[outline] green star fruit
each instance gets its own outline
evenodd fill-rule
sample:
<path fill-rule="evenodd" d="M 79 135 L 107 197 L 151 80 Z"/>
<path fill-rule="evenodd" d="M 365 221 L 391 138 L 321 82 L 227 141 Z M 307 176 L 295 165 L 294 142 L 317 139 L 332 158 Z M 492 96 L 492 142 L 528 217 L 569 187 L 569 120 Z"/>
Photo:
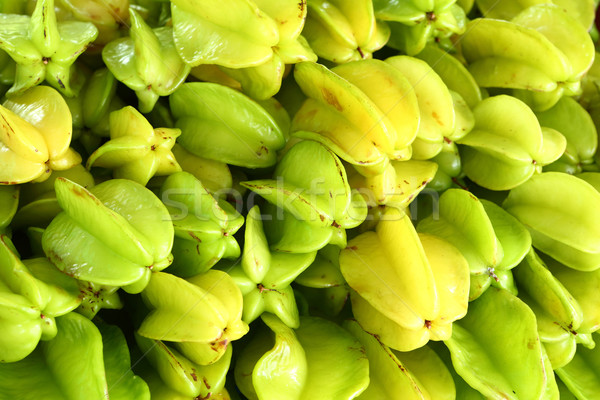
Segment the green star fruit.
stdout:
<path fill-rule="evenodd" d="M 265 312 L 273 313 L 289 326 L 295 328 L 299 324 L 297 307 L 293 290 L 290 285 L 314 260 L 316 256 L 316 251 L 304 253 L 284 253 L 270 250 L 263 231 L 258 206 L 254 206 L 250 211 L 246 220 L 245 239 L 244 249 L 240 265 L 236 263 L 227 263 L 219 265 L 219 268 L 229 273 L 240 289 L 244 297 L 243 306 L 243 321 L 249 324 Z"/>
<path fill-rule="evenodd" d="M 572 361 L 565 366 L 556 370 L 556 373 L 572 394 L 579 399 L 592 399 L 598 392 L 600 388 L 598 372 L 600 367 L 600 354 L 599 347 L 589 349 L 579 346 Z M 596 333 L 593 338 L 598 341 L 598 336 Z"/>
<path fill-rule="evenodd" d="M 305 298 L 312 312 L 317 313 L 314 315 L 323 315 L 327 317 L 334 317 L 339 315 L 349 298 L 350 294 L 350 290 L 340 270 L 339 262 L 340 248 L 334 245 L 328 245 L 319 251 L 312 264 L 293 281 L 300 286 L 295 287 Z"/>
<path fill-rule="evenodd" d="M 584 319 L 583 309 L 570 292 L 552 273 L 532 248 L 523 261 L 513 270 L 519 290 L 519 297 L 530 306 L 536 315 L 540 339 L 545 342 L 554 342 L 575 335 L 581 326 Z"/>
<path fill-rule="evenodd" d="M 230 346 L 231 342 L 240 338 L 248 332 L 248 326 L 242 319 L 242 295 L 234 279 L 224 272 L 216 270 L 211 270 L 185 280 L 166 273 L 155 273 L 146 288 L 142 293 L 142 298 L 151 311 L 143 320 L 137 333 L 145 338 L 175 342 L 178 350 L 193 363 L 201 365 L 213 365 L 222 358 Z"/>
<path fill-rule="evenodd" d="M 42 0 L 36 3 L 32 16 L 12 14 L 0 14 L 0 49 L 5 50 L 17 64 L 14 83 L 8 92 L 9 96 L 19 94 L 45 80 L 55 88 L 67 96 L 75 96 L 79 88 L 72 86 L 72 78 L 73 64 L 78 57 L 98 35 L 98 29 L 91 23 L 87 22 L 71 21 L 57 22 L 54 5 L 54 0 Z"/>
<path fill-rule="evenodd" d="M 444 50 L 433 44 L 429 44 L 421 51 L 415 57 L 423 60 L 428 63 L 433 70 L 439 75 L 447 86 L 449 90 L 458 93 L 471 109 L 475 107 L 482 99 L 482 94 L 480 89 L 475 80 L 464 65 L 452 54 Z"/>
<path fill-rule="evenodd" d="M 523 10 L 533 5 L 547 3 L 552 3 L 561 6 L 565 12 L 578 20 L 588 31 L 593 23 L 593 13 L 596 3 L 592 0 L 583 0 L 574 2 L 562 0 L 554 0 L 549 2 L 542 0 L 510 1 L 499 3 L 494 3 L 489 0 L 475 0 L 476 5 L 486 17 L 491 18 L 510 20 Z"/>
<path fill-rule="evenodd" d="M 391 32 L 388 46 L 400 50 L 409 55 L 414 56 L 423 50 L 429 43 L 442 41 L 455 34 L 459 35 L 465 32 L 467 19 L 464 10 L 453 1 L 440 0 L 427 2 L 430 8 L 419 8 L 414 5 L 418 2 L 413 2 L 412 6 L 400 5 L 395 1 L 374 1 L 375 15 L 388 23 Z"/>
<path fill-rule="evenodd" d="M 242 321 L 243 305 L 243 296 L 235 281 L 225 272 L 217 270 L 210 270 L 206 272 L 189 278 L 188 277 L 187 281 L 202 288 L 208 292 L 216 293 L 227 309 L 229 317 L 227 325 L 222 334 L 218 339 L 211 343 L 187 342 L 176 342 L 175 345 L 183 355 L 192 361 L 200 365 L 208 365 L 217 362 L 224 354 L 232 341 L 239 339 L 247 333 L 249 329 L 248 325 Z"/>
<path fill-rule="evenodd" d="M 58 178 L 55 183 L 56 196 L 63 211 L 53 220 L 43 234 L 42 243 L 46 255 L 60 270 L 78 279 L 101 285 L 120 286 L 131 292 L 140 292 L 149 281 L 152 271 L 159 271 L 167 267 L 172 261 L 170 253 L 173 243 L 174 231 L 167 209 L 153 193 L 141 185 L 129 180 L 115 179 L 107 181 L 88 190 L 64 178 Z"/>
<path fill-rule="evenodd" d="M 450 351 L 455 371 L 471 386 L 482 393 L 486 398 L 500 399 L 543 398 L 544 393 L 556 386 L 551 366 L 539 340 L 535 315 L 527 305 L 504 289 L 489 288 L 476 300 L 470 303 L 466 317 L 454 323 L 452 337 L 444 342 Z"/>
<path fill-rule="evenodd" d="M 600 298 L 599 292 L 595 289 L 600 282 L 600 270 L 589 271 L 578 271 L 561 264 L 550 258 L 542 255 L 544 261 L 551 273 L 565 288 L 571 295 L 579 306 L 581 310 L 583 318 L 577 330 L 578 334 L 575 339 L 581 339 L 582 334 L 590 334 L 596 331 L 600 328 L 600 313 L 596 305 Z"/>
<path fill-rule="evenodd" d="M 302 317 L 300 327 L 294 331 L 271 314 L 265 314 L 261 317 L 268 330 L 266 334 L 256 336 L 242 351 L 234 369 L 234 374 L 237 386 L 246 397 L 253 400 L 284 399 L 288 400 L 320 397 L 342 399 L 352 399 L 365 390 L 369 381 L 368 373 L 369 369 L 367 360 L 364 356 L 364 350 L 359 341 L 347 331 L 332 322 L 316 317 Z M 328 354 L 337 354 L 336 358 L 328 357 Z"/>
<path fill-rule="evenodd" d="M 4 51 L 0 50 L 0 83 L 1 87 L 0 89 L 0 93 L 4 96 L 14 82 L 16 65 L 15 61 Z"/>
<path fill-rule="evenodd" d="M 171 348 L 161 341 L 149 339 L 136 334 L 135 339 L 139 348 L 143 352 L 164 385 L 168 387 L 167 392 L 174 392 L 183 399 L 190 398 L 206 397 L 221 390 L 224 386 L 226 375 L 230 367 L 232 350 L 230 346 L 224 356 L 214 364 L 204 366 L 196 364 L 188 359 L 176 350 Z M 167 397 L 172 400 L 179 397 Z M 166 388 L 160 389 L 163 393 Z"/>
<path fill-rule="evenodd" d="M 221 85 L 205 82 L 191 82 L 182 85 L 168 98 L 175 122 L 175 127 L 182 130 L 177 142 L 188 151 L 196 156 L 248 168 L 263 168 L 273 166 L 276 162 L 276 152 L 285 146 L 285 135 L 277 120 L 260 104 L 235 90 Z"/>
<path fill-rule="evenodd" d="M 239 245 L 233 235 L 240 229 L 244 222 L 244 218 L 226 201 L 215 198 L 194 175 L 186 172 L 179 172 L 167 177 L 160 190 L 160 196 L 170 214 L 174 226 L 175 238 L 173 247 L 174 261 L 168 272 L 185 278 L 205 272 L 222 258 L 238 258 L 241 252 Z"/>
<path fill-rule="evenodd" d="M 319 251 L 311 265 L 296 278 L 294 282 L 304 286 L 315 288 L 323 288 L 340 286 L 346 283 L 340 269 L 339 262 L 340 248 L 331 245 L 325 247 Z"/>
<path fill-rule="evenodd" d="M 50 340 L 56 336 L 57 330 L 55 318 L 68 313 L 79 306 L 81 301 L 76 281 L 72 278 L 63 274 L 45 259 L 35 259 L 25 263 L 21 261 L 8 236 L 1 235 L 0 242 L 0 296 L 3 307 L 0 317 L 4 331 L 0 345 L 0 351 L 2 362 L 11 362 L 18 361 L 30 354 L 37 345 L 39 340 Z"/>
<path fill-rule="evenodd" d="M 102 337 L 103 358 L 109 398 L 117 400 L 125 400 L 129 399 L 150 400 L 150 392 L 148 386 L 140 376 L 135 375 L 132 369 L 130 358 L 130 353 L 125 336 L 121 330 L 117 326 L 104 323 L 96 323 Z"/>
<path fill-rule="evenodd" d="M 421 347 L 430 340 L 445 340 L 451 336 L 453 322 L 463 317 L 467 312 L 469 288 L 469 271 L 467 262 L 457 248 L 441 238 L 423 233 L 417 234 L 409 218 L 390 208 L 378 224 L 375 232 L 366 232 L 352 239 L 346 249 L 342 250 L 339 260 L 342 274 L 352 288 L 351 297 L 354 317 L 367 332 L 376 334 L 381 342 L 396 350 L 409 351 Z M 400 243 L 394 243 L 393 239 L 400 239 Z"/>
<path fill-rule="evenodd" d="M 493 225 L 483 205 L 476 196 L 462 189 L 449 189 L 439 197 L 439 216 L 431 215 L 417 224 L 417 231 L 435 235 L 443 238 L 455 246 L 467 260 L 472 274 L 486 274 L 490 268 L 494 268 L 501 262 L 503 253 L 502 246 L 495 233 Z"/>
<path fill-rule="evenodd" d="M 301 219 L 314 226 L 321 227 L 333 226 L 348 229 L 360 225 L 366 217 L 367 208 L 363 198 L 358 192 L 353 192 L 350 188 L 345 169 L 338 157 L 330 150 L 318 142 L 310 141 L 302 141 L 293 146 L 285 155 L 277 165 L 274 175 L 277 179 L 271 179 L 243 182 L 242 185 L 257 193 L 273 204 L 278 206 L 291 213 L 296 218 Z"/>
<path fill-rule="evenodd" d="M 103 345 L 101 333 L 91 321 L 76 313 L 69 313 L 57 319 L 58 333 L 53 340 L 45 342 L 26 358 L 18 362 L 9 364 L 0 364 L 0 394 L 4 397 L 17 397 L 25 399 L 33 399 L 43 395 L 49 399 L 73 399 L 106 398 L 109 393 L 103 351 Z M 115 349 L 106 349 L 107 353 Z"/>
<path fill-rule="evenodd" d="M 578 178 L 564 173 L 554 172 L 547 172 L 533 176 L 526 182 L 511 190 L 502 206 L 528 228 L 531 234 L 533 246 L 538 250 L 547 254 L 568 267 L 583 271 L 592 271 L 600 267 L 600 233 L 598 229 L 600 218 L 599 210 L 596 206 L 600 201 L 600 194 L 592 185 Z"/>
<path fill-rule="evenodd" d="M 361 193 L 370 207 L 374 207 L 378 205 L 383 205 L 400 209 L 407 207 L 412 201 L 429 183 L 434 178 L 438 168 L 437 164 L 431 161 L 409 160 L 404 161 L 391 161 L 383 172 L 378 175 L 366 177 L 362 175 L 353 168 L 350 169 L 349 176 L 350 186 Z"/>
<path fill-rule="evenodd" d="M 112 111 L 119 110 L 127 105 L 116 94 L 118 81 L 110 71 L 106 68 L 98 68 L 87 79 L 77 97 L 73 98 L 65 98 L 73 115 L 73 122 L 74 128 L 81 129 L 87 128 L 95 135 L 105 137 L 110 137 L 110 127 L 109 116 Z"/>
<path fill-rule="evenodd" d="M 274 251 L 296 253 L 307 253 L 318 250 L 329 244 L 342 248 L 346 246 L 346 230 L 340 227 L 331 226 L 327 227 L 318 227 L 296 217 L 289 212 L 281 208 L 270 203 L 263 205 L 264 212 L 263 214 L 264 218 L 262 222 L 264 226 L 264 230 L 270 249 Z"/>
<path fill-rule="evenodd" d="M 567 141 L 561 133 L 548 127 L 541 127 L 534 113 L 525 103 L 511 96 L 502 95 L 484 99 L 474 108 L 475 124 L 473 130 L 456 142 L 461 145 L 461 158 L 465 174 L 476 183 L 491 190 L 509 190 L 525 182 L 536 172 L 540 172 L 542 167 L 559 159 L 566 149 Z M 520 117 L 508 120 L 503 116 L 508 114 Z"/>
<path fill-rule="evenodd" d="M 491 223 L 498 242 L 502 249 L 503 254 L 501 259 L 496 265 L 481 273 L 471 274 L 471 281 L 470 300 L 473 300 L 481 295 L 490 285 L 508 290 L 516 295 L 517 291 L 511 271 L 527 254 L 531 247 L 531 237 L 525 226 L 499 206 L 494 203 L 484 199 L 479 199 Z"/>
<path fill-rule="evenodd" d="M 117 39 L 107 44 L 102 51 L 103 61 L 117 79 L 136 92 L 139 102 L 139 110 L 144 113 L 150 112 L 160 96 L 167 96 L 174 92 L 185 80 L 190 71 L 191 67 L 183 62 L 176 51 L 173 36 L 173 27 L 163 27 L 151 29 L 134 9 L 130 9 L 129 13 L 131 22 L 130 37 Z"/>
<path fill-rule="evenodd" d="M 536 115 L 541 126 L 545 126 L 559 131 L 565 137 L 567 141 L 566 149 L 563 155 L 556 161 L 544 167 L 543 171 L 560 171 L 570 173 L 578 173 L 582 172 L 582 165 L 588 165 L 594 163 L 594 156 L 598 147 L 598 136 L 596 128 L 590 115 L 577 101 L 570 97 L 564 96 L 553 107 L 546 111 L 542 112 L 537 112 Z"/>
<path fill-rule="evenodd" d="M 124 307 L 118 292 L 119 286 L 101 285 L 89 281 L 77 280 L 81 299 L 81 303 L 76 311 L 89 319 L 93 319 L 101 309 L 109 309 L 118 310 Z"/>
<path fill-rule="evenodd" d="M 129 179 L 144 185 L 155 175 L 168 175 L 182 170 L 171 151 L 176 139 L 180 134 L 179 129 L 163 128 L 154 129 L 141 113 L 131 106 L 127 106 L 110 114 L 110 140 L 94 151 L 87 160 L 86 166 L 89 170 L 93 167 L 101 167 L 113 169 L 115 178 Z"/>

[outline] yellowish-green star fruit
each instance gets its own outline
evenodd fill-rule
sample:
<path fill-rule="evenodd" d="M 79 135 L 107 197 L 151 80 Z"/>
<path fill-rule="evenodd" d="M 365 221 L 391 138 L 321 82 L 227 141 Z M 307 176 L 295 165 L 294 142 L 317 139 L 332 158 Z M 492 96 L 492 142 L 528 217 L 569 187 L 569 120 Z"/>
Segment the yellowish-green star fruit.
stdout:
<path fill-rule="evenodd" d="M 38 86 L 7 99 L 0 108 L 0 119 L 3 123 L 0 127 L 0 146 L 2 150 L 0 160 L 2 167 L 0 174 L 0 184 L 14 184 L 32 181 L 42 181 L 48 178 L 52 170 L 63 170 L 71 168 L 81 162 L 81 156 L 70 147 L 72 136 L 72 128 L 71 113 L 63 97 L 55 90 L 47 86 Z"/>
<path fill-rule="evenodd" d="M 263 63 L 273 57 L 273 47 L 279 43 L 280 39 L 279 29 L 276 22 L 254 2 L 250 0 L 228 0 L 215 7 L 212 2 L 204 0 L 197 1 L 189 0 L 176 0 L 171 3 L 171 11 L 173 27 L 173 36 L 176 49 L 184 62 L 192 66 L 196 66 L 200 64 L 216 64 L 232 68 L 239 68 L 255 66 Z"/>
<path fill-rule="evenodd" d="M 243 296 L 235 281 L 225 272 L 217 270 L 210 270 L 206 272 L 189 278 L 188 277 L 187 281 L 202 288 L 208 292 L 213 293 L 218 297 L 227 309 L 229 317 L 225 328 L 222 335 L 215 341 L 208 343 L 194 342 L 190 341 L 186 342 L 176 342 L 175 345 L 183 355 L 192 361 L 200 365 L 208 365 L 217 362 L 231 345 L 232 341 L 239 339 L 247 333 L 249 329 L 248 325 L 242 321 L 243 303 Z"/>
<path fill-rule="evenodd" d="M 332 61 L 339 64 L 362 59 L 372 58 L 372 53 L 385 45 L 391 33 L 386 23 L 376 19 L 371 1 L 357 1 L 352 4 L 338 0 L 307 0 L 308 13 L 303 34 L 312 48 L 319 57 Z"/>
<path fill-rule="evenodd" d="M 456 390 L 447 369 L 435 354 L 430 350 L 426 348 L 417 351 L 402 353 L 394 351 L 380 341 L 377 336 L 365 332 L 356 321 L 349 320 L 344 322 L 344 327 L 357 338 L 365 350 L 365 354 L 369 363 L 369 382 L 366 390 L 359 395 L 356 399 L 365 400 L 386 399 L 395 400 L 406 399 L 410 400 L 433 399 L 454 399 Z M 437 376 L 433 377 L 434 372 Z"/>
<path fill-rule="evenodd" d="M 290 70 L 286 70 L 286 65 L 293 64 L 304 61 L 317 61 L 317 56 L 313 51 L 304 37 L 300 35 L 303 29 L 307 11 L 306 0 L 288 0 L 275 2 L 268 0 L 254 0 L 255 4 L 275 22 L 279 33 L 279 42 L 273 48 L 273 53 L 272 57 L 260 65 L 244 68 L 235 68 L 219 67 L 223 72 L 239 82 L 243 92 L 256 99 L 267 99 L 275 95 L 280 90 L 283 77 Z"/>
<path fill-rule="evenodd" d="M 343 251 L 340 257 L 341 270 L 349 284 L 355 291 L 351 295 L 354 316 L 360 325 L 368 332 L 378 336 L 381 342 L 392 348 L 402 351 L 409 351 L 421 347 L 429 340 L 445 340 L 451 336 L 452 322 L 463 317 L 467 310 L 469 287 L 469 273 L 467 261 L 454 246 L 439 237 L 426 234 L 417 235 L 408 217 L 399 218 L 399 214 L 388 211 L 378 225 L 377 232 L 366 232 L 351 240 L 347 249 Z M 390 247 L 392 237 L 400 238 L 406 245 Z M 382 258 L 376 260 L 366 251 L 382 253 Z M 424 282 L 422 286 L 415 286 L 415 282 Z M 384 292 L 376 288 L 384 284 Z M 428 299 L 419 300 L 419 296 L 428 296 Z M 375 237 L 379 237 L 379 244 L 374 241 Z M 412 282 L 408 287 L 404 282 Z M 394 261 L 385 263 L 386 259 Z"/>

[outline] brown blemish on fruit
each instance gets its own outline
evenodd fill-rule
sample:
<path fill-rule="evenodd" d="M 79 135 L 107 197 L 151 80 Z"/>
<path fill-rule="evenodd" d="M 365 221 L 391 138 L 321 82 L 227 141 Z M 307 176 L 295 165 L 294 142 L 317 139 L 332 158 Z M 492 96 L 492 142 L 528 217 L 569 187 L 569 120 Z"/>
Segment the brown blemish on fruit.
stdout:
<path fill-rule="evenodd" d="M 467 187 L 460 182 L 456 177 L 453 177 L 452 180 L 452 182 L 459 186 L 460 188 L 464 190 L 469 191 L 468 187 Z M 478 200 L 477 199 L 475 196 L 471 195 L 471 196 L 474 200 Z"/>
<path fill-rule="evenodd" d="M 321 91 L 327 103 L 331 105 L 339 111 L 343 111 L 343 108 L 339 102 L 339 101 L 336 96 L 327 89 L 322 87 Z"/>
<path fill-rule="evenodd" d="M 15 133 L 13 129 L 3 116 L 0 117 L 2 117 L 2 121 L 4 121 L 4 123 L 2 123 L 2 127 L 6 132 L 7 136 L 10 136 L 11 133 Z M 39 152 L 37 151 L 39 150 L 35 149 L 36 152 Z"/>
<path fill-rule="evenodd" d="M 428 329 L 431 329 L 432 323 L 433 322 L 429 320 L 425 320 L 424 326 Z"/>
<path fill-rule="evenodd" d="M 206 378 L 207 377 L 203 377 L 202 379 L 204 384 L 208 390 L 209 388 L 210 390 L 211 386 L 208 382 Z"/>
<path fill-rule="evenodd" d="M 443 139 L 447 144 L 451 144 L 452 142 L 452 140 L 444 136 Z"/>
<path fill-rule="evenodd" d="M 264 153 L 263 152 L 267 154 L 269 153 L 269 149 L 266 146 L 262 145 L 258 151 L 255 153 L 259 156 L 260 156 Z"/>
<path fill-rule="evenodd" d="M 193 232 L 189 231 L 188 234 L 195 240 L 201 243 L 202 241 L 199 237 L 194 234 Z"/>
<path fill-rule="evenodd" d="M 443 124 L 438 114 L 434 111 L 433 113 L 432 111 L 432 116 L 436 121 L 439 125 L 443 125 Z"/>
<path fill-rule="evenodd" d="M 300 0 L 302 1 L 298 2 L 299 15 L 297 15 L 301 18 L 303 17 L 306 4 L 306 0 Z"/>

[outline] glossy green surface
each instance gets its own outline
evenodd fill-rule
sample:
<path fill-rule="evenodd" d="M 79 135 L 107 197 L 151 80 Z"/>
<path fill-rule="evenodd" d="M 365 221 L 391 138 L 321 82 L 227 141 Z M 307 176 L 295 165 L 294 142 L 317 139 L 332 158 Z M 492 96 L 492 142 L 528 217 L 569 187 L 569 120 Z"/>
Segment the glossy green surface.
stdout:
<path fill-rule="evenodd" d="M 420 222 L 417 227 L 418 231 L 428 233 L 442 237 L 459 249 L 468 262 L 471 273 L 485 273 L 489 268 L 493 268 L 501 262 L 503 253 L 501 245 L 496 237 L 493 226 L 482 204 L 475 196 L 468 192 L 460 189 L 449 189 L 439 198 L 439 218 L 431 216 Z"/>
<path fill-rule="evenodd" d="M 261 168 L 274 165 L 276 160 L 276 151 L 283 147 L 284 143 L 283 133 L 272 116 L 256 102 L 232 89 L 217 84 L 196 82 L 181 85 L 168 99 L 178 128 L 182 131 L 179 141 L 184 148 L 192 153 L 202 157 L 250 168 Z"/>
<path fill-rule="evenodd" d="M 533 239 L 533 246 L 572 268 L 585 271 L 590 271 L 598 268 L 598 254 L 600 250 L 600 233 L 597 222 L 600 218 L 598 209 L 591 205 L 600 203 L 600 194 L 589 184 L 575 177 L 555 172 L 547 172 L 533 177 L 527 182 L 512 190 L 503 204 L 504 208 L 528 227 Z"/>
<path fill-rule="evenodd" d="M 542 361 L 542 350 L 537 333 L 535 315 L 524 303 L 506 291 L 494 288 L 490 288 L 478 299 L 470 304 L 467 316 L 454 324 L 452 338 L 444 342 L 450 350 L 454 367 L 461 377 L 488 398 L 499 399 L 540 398 L 546 387 L 546 373 Z"/>

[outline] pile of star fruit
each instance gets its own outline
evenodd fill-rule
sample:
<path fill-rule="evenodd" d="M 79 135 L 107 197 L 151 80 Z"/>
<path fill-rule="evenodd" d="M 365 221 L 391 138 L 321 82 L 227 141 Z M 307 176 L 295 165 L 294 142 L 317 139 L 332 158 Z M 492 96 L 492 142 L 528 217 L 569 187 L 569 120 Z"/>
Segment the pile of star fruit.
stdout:
<path fill-rule="evenodd" d="M 255 400 L 354 399 L 508 400 L 597 399 L 600 389 L 600 263 L 600 158 L 597 129 L 600 125 L 600 64 L 594 0 L 31 0 L 0 0 L 0 399 L 136 400 L 249 399 Z"/>

